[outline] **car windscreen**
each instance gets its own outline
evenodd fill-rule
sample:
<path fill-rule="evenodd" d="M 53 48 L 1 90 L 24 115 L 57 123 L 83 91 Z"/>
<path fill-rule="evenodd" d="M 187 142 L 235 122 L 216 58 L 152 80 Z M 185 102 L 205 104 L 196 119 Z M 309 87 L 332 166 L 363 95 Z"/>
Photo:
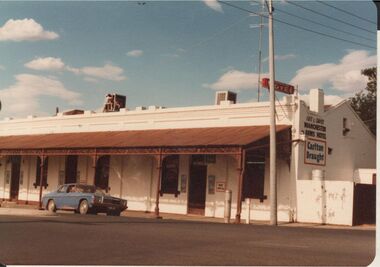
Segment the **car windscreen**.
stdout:
<path fill-rule="evenodd" d="M 78 191 L 82 193 L 96 193 L 94 192 L 98 189 L 94 186 L 88 185 L 77 185 L 76 187 L 77 191 L 78 193 Z"/>

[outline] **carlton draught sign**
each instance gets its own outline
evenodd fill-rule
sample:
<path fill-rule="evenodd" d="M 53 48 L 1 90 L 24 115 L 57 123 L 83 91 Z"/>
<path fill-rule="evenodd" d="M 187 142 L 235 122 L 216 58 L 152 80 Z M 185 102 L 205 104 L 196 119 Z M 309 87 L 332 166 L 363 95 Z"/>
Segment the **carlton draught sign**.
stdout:
<path fill-rule="evenodd" d="M 305 156 L 304 160 L 306 164 L 316 165 L 325 166 L 326 164 L 326 143 L 325 141 L 308 138 L 305 143 Z"/>

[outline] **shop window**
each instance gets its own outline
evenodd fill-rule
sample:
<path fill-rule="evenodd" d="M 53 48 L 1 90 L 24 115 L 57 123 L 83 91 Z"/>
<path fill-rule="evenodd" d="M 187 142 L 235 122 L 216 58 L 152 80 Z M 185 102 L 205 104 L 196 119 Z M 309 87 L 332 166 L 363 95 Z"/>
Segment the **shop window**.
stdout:
<path fill-rule="evenodd" d="M 267 198 L 264 194 L 264 190 L 265 168 L 265 158 L 256 158 L 258 157 L 253 158 L 247 157 L 245 172 L 243 183 L 243 194 L 242 199 L 244 200 L 246 198 L 259 199 L 262 201 Z"/>
<path fill-rule="evenodd" d="M 163 161 L 162 175 L 161 184 L 161 195 L 165 193 L 168 194 L 175 194 L 176 197 L 179 194 L 178 187 L 179 163 L 179 156 L 177 155 L 167 156 Z"/>
<path fill-rule="evenodd" d="M 37 157 L 36 174 L 36 176 L 35 183 L 33 184 L 36 189 L 39 185 L 40 187 L 41 171 L 41 158 L 39 157 Z M 47 183 L 48 165 L 48 158 L 46 157 L 44 162 L 42 178 L 42 186 L 46 187 L 44 188 L 46 189 L 48 185 Z"/>

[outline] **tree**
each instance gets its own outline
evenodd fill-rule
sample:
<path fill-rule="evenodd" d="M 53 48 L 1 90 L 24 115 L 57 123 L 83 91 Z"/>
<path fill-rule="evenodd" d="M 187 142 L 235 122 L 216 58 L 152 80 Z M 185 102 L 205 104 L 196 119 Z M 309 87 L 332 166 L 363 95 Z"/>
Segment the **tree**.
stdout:
<path fill-rule="evenodd" d="M 368 80 L 366 88 L 355 95 L 351 100 L 351 105 L 353 108 L 375 136 L 376 134 L 376 101 L 377 75 L 377 71 L 375 66 L 371 68 L 365 69 L 361 71 L 362 75 L 367 76 Z"/>

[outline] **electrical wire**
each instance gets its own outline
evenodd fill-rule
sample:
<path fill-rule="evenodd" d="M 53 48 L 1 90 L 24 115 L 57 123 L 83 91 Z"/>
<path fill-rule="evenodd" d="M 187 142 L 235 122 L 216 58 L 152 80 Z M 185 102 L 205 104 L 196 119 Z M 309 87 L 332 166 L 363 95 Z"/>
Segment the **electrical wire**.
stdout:
<path fill-rule="evenodd" d="M 330 29 L 343 33 L 353 36 L 365 39 L 371 41 L 375 41 L 375 39 L 368 38 L 361 35 L 359 35 L 346 31 L 330 26 L 326 25 L 310 19 L 302 17 L 292 13 L 276 8 L 276 11 L 282 13 L 286 14 L 293 17 L 316 24 L 326 28 Z"/>
<path fill-rule="evenodd" d="M 327 3 L 323 1 L 317 0 L 315 1 L 326 6 L 328 6 L 334 9 L 350 15 L 362 20 L 368 22 L 372 24 L 377 25 L 377 23 L 375 22 L 362 17 L 350 12 L 337 7 Z"/>
<path fill-rule="evenodd" d="M 375 34 L 376 32 L 371 31 L 353 24 L 330 16 L 314 10 L 303 6 L 297 3 L 295 3 L 291 1 L 287 1 L 285 2 L 298 7 L 311 12 L 319 15 L 330 19 L 350 26 L 356 28 L 370 33 Z"/>
<path fill-rule="evenodd" d="M 224 33 L 229 30 L 234 26 L 249 18 L 250 17 L 248 14 L 248 16 L 241 18 L 240 19 L 236 21 L 219 31 L 215 33 L 207 38 L 196 43 L 192 45 L 187 48 L 186 49 L 186 50 L 190 50 L 198 46 L 200 46 L 216 37 L 221 34 Z"/>
<path fill-rule="evenodd" d="M 309 32 L 313 33 L 326 37 L 357 45 L 369 48 L 376 49 L 376 47 L 361 43 L 349 40 L 320 32 L 290 23 L 284 21 L 276 18 L 273 18 L 273 20 L 286 25 L 299 29 Z M 250 10 L 224 1 L 218 0 L 218 2 L 236 9 L 238 9 L 242 11 L 257 15 L 259 16 L 260 15 L 264 17 L 268 18 L 268 16 L 263 14 L 260 14 Z"/>

